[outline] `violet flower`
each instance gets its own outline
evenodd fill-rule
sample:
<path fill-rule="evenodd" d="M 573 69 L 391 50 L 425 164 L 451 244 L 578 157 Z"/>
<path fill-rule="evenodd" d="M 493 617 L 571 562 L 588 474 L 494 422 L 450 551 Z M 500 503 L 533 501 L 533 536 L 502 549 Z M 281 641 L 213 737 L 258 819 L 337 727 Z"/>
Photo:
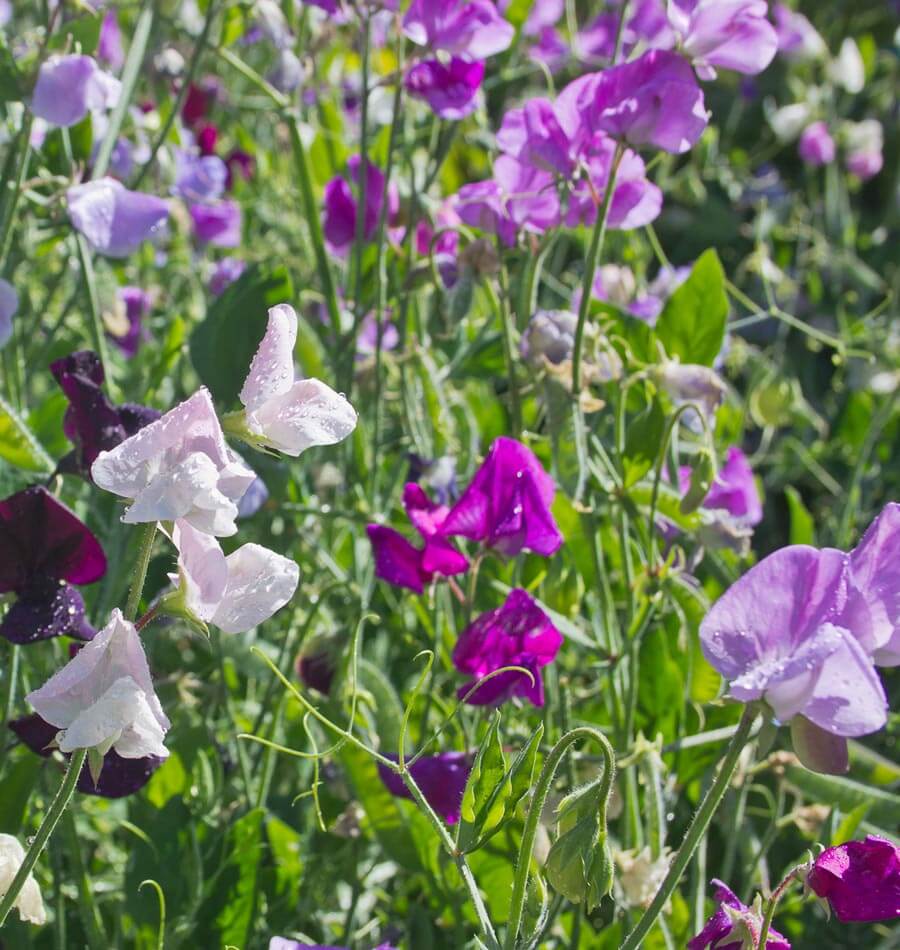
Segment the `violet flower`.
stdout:
<path fill-rule="evenodd" d="M 176 154 L 176 179 L 172 189 L 172 193 L 190 202 L 212 202 L 219 198 L 225 190 L 228 170 L 223 160 L 215 155 L 196 155 L 184 150 L 178 150 Z"/>
<path fill-rule="evenodd" d="M 719 470 L 702 504 L 703 508 L 723 510 L 742 525 L 754 526 L 762 520 L 763 514 L 761 502 L 752 470 L 746 456 L 738 446 L 730 446 L 727 452 L 725 463 Z M 690 484 L 691 470 L 690 466 L 682 466 L 679 470 L 679 486 L 682 494 L 686 493 Z"/>
<path fill-rule="evenodd" d="M 491 0 L 413 0 L 403 19 L 403 32 L 413 43 L 458 56 L 467 56 L 474 59 L 484 59 L 506 49 L 512 41 L 515 31 L 511 24 L 502 18 Z"/>
<path fill-rule="evenodd" d="M 106 62 L 115 70 L 120 70 L 125 60 L 122 42 L 121 30 L 119 26 L 116 9 L 110 8 L 105 14 L 102 22 L 98 41 L 97 52 L 98 57 Z"/>
<path fill-rule="evenodd" d="M 224 290 L 238 279 L 246 268 L 246 261 L 236 257 L 225 257 L 215 263 L 213 270 L 208 282 L 208 288 L 213 295 L 218 296 L 222 294 Z"/>
<path fill-rule="evenodd" d="M 106 574 L 107 561 L 99 541 L 68 507 L 59 502 L 44 488 L 35 486 L 23 490 L 0 501 L 0 594 L 15 593 L 17 597 L 0 624 L 0 634 L 12 643 L 23 644 L 63 635 L 89 641 L 96 633 L 85 618 L 84 601 L 74 586 L 94 583 Z"/>
<path fill-rule="evenodd" d="M 18 310 L 19 302 L 18 293 L 12 285 L 4 279 L 0 278 L 0 349 L 12 338 L 13 328 L 13 318 Z"/>
<path fill-rule="evenodd" d="M 466 490 L 447 515 L 440 529 L 443 536 L 461 536 L 484 543 L 510 558 L 527 549 L 544 556 L 551 556 L 564 541 L 550 509 L 555 493 L 554 481 L 544 470 L 534 453 L 522 443 L 507 437 L 498 437 Z"/>
<path fill-rule="evenodd" d="M 778 45 L 778 52 L 787 59 L 800 61 L 819 58 L 827 52 L 827 46 L 822 38 L 805 15 L 790 9 L 785 3 L 775 3 L 773 9 Z"/>
<path fill-rule="evenodd" d="M 193 224 L 195 235 L 200 243 L 229 248 L 240 246 L 242 221 L 241 207 L 236 201 L 223 200 L 213 203 L 195 203 L 190 205 L 189 211 Z"/>
<path fill-rule="evenodd" d="M 413 65 L 404 76 L 404 85 L 408 93 L 415 98 L 424 99 L 439 118 L 451 120 L 459 120 L 472 113 L 478 105 L 478 94 L 483 78 L 485 69 L 483 61 L 471 61 L 454 56 L 446 64 L 438 60 L 427 60 Z"/>
<path fill-rule="evenodd" d="M 711 882 L 715 887 L 714 897 L 718 906 L 701 931 L 687 943 L 686 950 L 740 950 L 743 946 L 757 946 L 762 923 L 762 912 L 758 903 L 751 907 L 743 904 L 727 885 L 716 879 Z M 792 950 L 789 941 L 776 930 L 770 928 L 766 947 L 770 950 Z"/>
<path fill-rule="evenodd" d="M 450 825 L 459 822 L 462 800 L 471 767 L 471 759 L 467 753 L 448 752 L 418 758 L 409 768 L 410 774 L 431 807 Z M 412 800 L 412 795 L 399 775 L 380 763 L 377 770 L 382 781 L 392 795 Z"/>
<path fill-rule="evenodd" d="M 368 525 L 366 530 L 374 552 L 376 576 L 394 585 L 421 593 L 426 585 L 431 582 L 435 574 L 450 576 L 465 572 L 469 565 L 467 558 L 455 549 L 442 535 L 449 509 L 445 506 L 431 502 L 423 489 L 413 481 L 404 487 L 403 500 L 408 517 L 425 542 L 423 548 L 417 548 L 391 527 L 373 524 Z"/>
<path fill-rule="evenodd" d="M 545 702 L 540 669 L 553 661 L 563 642 L 563 636 L 526 591 L 516 588 L 511 591 L 502 606 L 481 615 L 462 632 L 453 651 L 453 662 L 458 670 L 475 678 L 458 689 L 458 695 L 471 705 L 498 705 L 515 696 L 527 699 L 538 708 Z M 496 671 L 511 666 L 523 667 L 532 675 L 509 669 L 492 677 L 472 691 L 476 681 Z"/>
<path fill-rule="evenodd" d="M 521 108 L 507 111 L 497 135 L 497 143 L 501 150 L 520 161 L 548 172 L 570 177 L 577 167 L 577 155 L 573 142 L 562 125 L 552 102 L 543 98 L 534 98 L 526 101 Z"/>
<path fill-rule="evenodd" d="M 119 81 L 99 68 L 93 57 L 82 55 L 51 55 L 40 67 L 32 99 L 31 109 L 35 116 L 55 126 L 68 127 L 75 125 L 91 112 L 115 107 L 122 89 Z"/>
<path fill-rule="evenodd" d="M 335 177 L 326 184 L 324 192 L 323 231 L 329 250 L 338 257 L 345 256 L 357 238 L 357 200 L 350 183 L 344 177 Z M 365 242 L 373 238 L 380 218 L 384 196 L 385 179 L 380 169 L 370 162 L 366 162 L 365 210 L 362 237 Z M 348 168 L 352 182 L 359 183 L 361 159 L 357 154 L 348 159 Z M 395 187 L 391 186 L 388 191 L 388 217 L 395 215 L 399 207 L 399 197 Z"/>
<path fill-rule="evenodd" d="M 59 462 L 58 471 L 90 478 L 90 468 L 101 451 L 112 449 L 147 425 L 160 417 L 160 411 L 135 404 L 113 405 L 102 390 L 104 372 L 98 356 L 91 351 L 79 351 L 53 362 L 49 368 L 69 401 L 63 420 L 64 433 L 76 448 Z"/>
<path fill-rule="evenodd" d="M 836 145 L 825 122 L 817 121 L 808 126 L 801 135 L 798 144 L 798 152 L 801 159 L 806 163 L 814 167 L 818 167 L 829 164 L 834 161 L 836 154 Z"/>
<path fill-rule="evenodd" d="M 151 310 L 153 299 L 151 294 L 139 287 L 128 285 L 118 288 L 117 293 L 118 301 L 124 311 L 124 318 L 126 325 L 124 333 L 118 334 L 111 332 L 108 328 L 106 335 L 121 351 L 128 358 L 133 358 L 136 354 L 142 341 L 149 339 L 149 335 L 143 324 L 144 318 L 148 316 Z"/>
<path fill-rule="evenodd" d="M 843 923 L 880 921 L 900 918 L 900 850 L 894 842 L 869 834 L 863 841 L 852 841 L 825 850 L 815 860 L 806 880 L 807 886 L 819 897 L 828 901 L 837 918 Z"/>
<path fill-rule="evenodd" d="M 124 257 L 136 250 L 144 240 L 150 239 L 162 228 L 168 217 L 168 204 L 156 196 L 128 190 L 117 180 L 105 177 L 69 188 L 66 194 L 69 218 L 74 227 L 84 236 L 95 251 L 109 257 Z"/>

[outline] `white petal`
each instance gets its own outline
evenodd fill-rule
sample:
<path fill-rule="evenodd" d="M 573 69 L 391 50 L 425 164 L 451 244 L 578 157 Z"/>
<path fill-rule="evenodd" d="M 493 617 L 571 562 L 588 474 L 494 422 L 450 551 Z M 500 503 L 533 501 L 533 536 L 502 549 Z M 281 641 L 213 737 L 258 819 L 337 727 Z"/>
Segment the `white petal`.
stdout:
<path fill-rule="evenodd" d="M 186 600 L 188 608 L 202 620 L 207 622 L 211 619 L 225 592 L 228 579 L 228 567 L 224 553 L 215 538 L 197 530 L 186 521 L 177 521 L 173 528 L 172 539 L 179 552 L 178 566 L 186 588 Z"/>
<path fill-rule="evenodd" d="M 0 834 L 0 897 L 6 893 L 25 858 L 25 850 L 16 838 L 7 834 Z M 46 915 L 39 888 L 33 876 L 30 873 L 14 904 L 21 920 L 40 925 L 46 923 Z"/>
<path fill-rule="evenodd" d="M 251 363 L 250 369 L 240 394 L 240 400 L 245 407 L 252 411 L 271 398 L 289 390 L 294 381 L 293 353 L 297 337 L 297 315 L 291 306 L 283 304 L 269 309 L 267 330 Z"/>
<path fill-rule="evenodd" d="M 295 562 L 259 545 L 247 543 L 226 558 L 228 566 L 228 585 L 224 596 L 211 621 L 226 633 L 242 633 L 267 619 L 291 600 L 296 590 L 299 580 L 299 568 Z"/>

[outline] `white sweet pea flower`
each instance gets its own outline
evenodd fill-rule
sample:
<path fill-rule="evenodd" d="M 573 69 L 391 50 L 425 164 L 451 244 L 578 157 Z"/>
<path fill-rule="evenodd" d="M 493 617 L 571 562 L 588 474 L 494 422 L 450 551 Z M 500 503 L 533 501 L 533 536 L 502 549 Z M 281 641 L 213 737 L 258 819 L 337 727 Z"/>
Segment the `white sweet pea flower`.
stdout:
<path fill-rule="evenodd" d="M 185 521 L 179 521 L 173 526 L 172 539 L 179 551 L 178 573 L 169 576 L 180 589 L 163 601 L 163 608 L 172 607 L 183 609 L 190 618 L 213 624 L 227 633 L 243 633 L 263 622 L 288 603 L 295 593 L 299 580 L 299 567 L 295 562 L 257 544 L 245 544 L 226 557 L 215 538 L 198 531 Z"/>
<path fill-rule="evenodd" d="M 0 834 L 0 899 L 6 894 L 25 858 L 25 852 L 19 841 L 13 836 L 6 834 Z M 18 910 L 21 921 L 42 925 L 46 922 L 46 914 L 39 888 L 32 874 L 29 874 L 13 906 Z"/>
<path fill-rule="evenodd" d="M 203 387 L 190 398 L 109 451 L 101 452 L 91 468 L 92 478 L 99 487 L 133 501 L 121 520 L 127 523 L 186 520 L 200 531 L 217 536 L 228 536 L 236 533 L 237 503 L 255 478 L 254 474 L 227 445 L 208 391 Z"/>
<path fill-rule="evenodd" d="M 849 94 L 856 95 L 863 90 L 865 83 L 865 66 L 858 46 L 852 38 L 846 37 L 843 41 L 837 57 L 829 64 L 828 73 L 833 82 L 843 87 Z"/>
<path fill-rule="evenodd" d="M 254 357 L 240 395 L 245 411 L 226 418 L 226 427 L 228 431 L 258 447 L 275 449 L 287 455 L 297 456 L 312 446 L 337 444 L 351 434 L 357 423 L 357 414 L 346 398 L 317 379 L 294 379 L 293 352 L 297 336 L 297 315 L 291 306 L 282 304 L 270 309 L 267 330 Z"/>
<path fill-rule="evenodd" d="M 155 694 L 146 657 L 136 629 L 116 608 L 112 613 L 109 623 L 64 667 L 39 689 L 25 697 L 41 717 L 61 730 L 57 737 L 58 748 L 65 753 L 81 749 L 94 750 L 100 757 L 112 748 L 123 758 L 140 758 L 150 755 L 165 757 L 169 754 L 162 741 L 170 725 Z"/>

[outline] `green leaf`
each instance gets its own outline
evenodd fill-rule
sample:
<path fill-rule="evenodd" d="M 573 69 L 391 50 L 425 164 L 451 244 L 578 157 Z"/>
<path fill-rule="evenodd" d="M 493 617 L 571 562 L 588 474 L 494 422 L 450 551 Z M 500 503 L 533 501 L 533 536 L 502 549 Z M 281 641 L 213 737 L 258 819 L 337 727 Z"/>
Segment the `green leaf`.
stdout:
<path fill-rule="evenodd" d="M 803 544 L 808 545 L 815 545 L 815 524 L 812 516 L 806 507 L 799 492 L 792 486 L 785 487 L 785 493 L 788 504 L 790 520 L 789 537 L 789 543 L 793 545 Z"/>
<path fill-rule="evenodd" d="M 55 464 L 21 417 L 4 399 L 0 396 L 0 458 L 19 468 L 35 472 L 53 472 Z"/>
<path fill-rule="evenodd" d="M 879 788 L 875 788 L 847 778 L 827 775 L 811 772 L 799 765 L 789 765 L 786 769 L 786 778 L 789 783 L 813 800 L 830 803 L 849 813 L 862 804 L 870 804 L 870 809 L 866 817 L 872 821 L 888 828 L 900 827 L 900 796 Z"/>
<path fill-rule="evenodd" d="M 0 34 L 0 102 L 11 102 L 23 100 L 24 95 L 24 85 L 22 75 L 4 37 Z"/>
<path fill-rule="evenodd" d="M 656 462 L 662 440 L 666 422 L 665 413 L 659 400 L 654 398 L 648 407 L 628 424 L 623 460 L 624 472 L 624 484 L 627 489 L 635 484 L 649 472 Z"/>
<path fill-rule="evenodd" d="M 689 277 L 670 297 L 656 325 L 656 336 L 664 345 L 669 356 L 677 356 L 685 363 L 711 366 L 721 349 L 724 338 L 728 309 L 728 301 L 725 288 L 725 275 L 716 251 L 711 249 L 703 253 L 696 261 Z"/>
<path fill-rule="evenodd" d="M 65 23 L 53 37 L 50 42 L 50 49 L 61 50 L 68 46 L 73 51 L 77 51 L 90 56 L 97 50 L 103 18 L 103 14 L 84 14 L 74 18 Z"/>
<path fill-rule="evenodd" d="M 7 768 L 0 786 L 0 801 L 4 802 L 0 814 L 0 832 L 17 836 L 21 829 L 32 792 L 37 787 L 39 772 L 44 763 L 39 757 L 28 752 L 19 758 L 12 766 Z"/>
<path fill-rule="evenodd" d="M 478 748 L 462 800 L 459 830 L 459 842 L 462 849 L 467 850 L 480 838 L 496 829 L 504 817 L 506 800 L 511 792 L 506 773 L 506 762 L 499 733 L 501 714 L 496 710 Z"/>
<path fill-rule="evenodd" d="M 870 811 L 872 806 L 872 802 L 863 802 L 845 815 L 835 832 L 832 838 L 831 845 L 837 845 L 842 844 L 853 839 L 859 827 Z"/>
<path fill-rule="evenodd" d="M 231 405 L 236 402 L 251 361 L 266 330 L 268 308 L 292 300 L 293 289 L 288 270 L 282 265 L 255 264 L 250 267 L 211 304 L 204 319 L 192 332 L 189 343 L 191 359 L 200 379 L 222 405 Z"/>

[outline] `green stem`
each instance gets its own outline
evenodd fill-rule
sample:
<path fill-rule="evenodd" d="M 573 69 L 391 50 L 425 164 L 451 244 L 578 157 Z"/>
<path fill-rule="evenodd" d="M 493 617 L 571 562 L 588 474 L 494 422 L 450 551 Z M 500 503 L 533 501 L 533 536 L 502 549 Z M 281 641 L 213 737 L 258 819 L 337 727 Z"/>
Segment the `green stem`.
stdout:
<path fill-rule="evenodd" d="M 15 145 L 19 150 L 19 163 L 14 175 L 4 179 L 0 185 L 0 256 L 0 263 L 4 268 L 8 260 L 8 254 L 13 232 L 13 226 L 15 219 L 15 210 L 22 191 L 22 185 L 27 174 L 31 153 L 30 138 L 33 116 L 28 112 Z"/>
<path fill-rule="evenodd" d="M 93 895 L 93 888 L 81 853 L 79 837 L 72 811 L 65 812 L 64 831 L 67 840 L 72 865 L 70 869 L 75 875 L 79 896 L 79 911 L 89 947 L 93 950 L 106 950 L 110 945 L 108 938 L 104 931 L 102 917 Z"/>
<path fill-rule="evenodd" d="M 0 901 L 0 928 L 4 925 L 5 921 L 50 837 L 63 814 L 73 794 L 87 755 L 87 749 L 80 749 L 73 752 L 62 783 L 53 801 L 29 847 L 21 866 L 12 881 L 8 889 Z"/>
<path fill-rule="evenodd" d="M 135 578 L 129 593 L 124 612 L 125 619 L 131 621 L 136 617 L 150 560 L 157 527 L 156 522 L 143 525 L 140 530 L 138 562 L 136 566 Z"/>
<path fill-rule="evenodd" d="M 484 284 L 494 313 L 501 326 L 505 358 L 509 382 L 510 406 L 511 423 L 513 435 L 517 438 L 521 438 L 522 428 L 522 414 L 516 372 L 515 345 L 512 322 L 510 318 L 509 309 L 506 303 L 507 296 L 504 290 L 502 301 L 490 281 L 486 280 Z"/>
<path fill-rule="evenodd" d="M 718 773 L 699 806 L 663 882 L 649 907 L 640 918 L 636 927 L 626 938 L 619 950 L 636 950 L 653 926 L 662 910 L 674 891 L 707 829 L 729 786 L 741 752 L 749 738 L 756 715 L 756 708 L 749 704 L 744 710 L 739 725 L 723 757 Z"/>
<path fill-rule="evenodd" d="M 76 234 L 75 238 L 85 289 L 87 294 L 95 349 L 99 357 L 104 374 L 106 387 L 113 399 L 118 401 L 120 395 L 117 384 L 111 373 L 111 366 L 105 331 L 103 324 L 98 294 L 90 249 L 84 237 L 80 234 Z"/>
<path fill-rule="evenodd" d="M 592 740 L 600 746 L 605 762 L 605 769 L 599 795 L 601 801 L 607 802 L 615 773 L 615 753 L 608 739 L 597 729 L 582 725 L 570 731 L 559 740 L 549 754 L 542 768 L 529 808 L 519 849 L 510 908 L 508 928 L 505 937 L 504 950 L 515 950 L 523 917 L 528 879 L 535 839 L 544 806 L 557 770 L 564 755 L 573 744 L 584 739 Z"/>
<path fill-rule="evenodd" d="M 353 260 L 354 282 L 353 298 L 354 304 L 351 340 L 346 348 L 347 374 L 344 387 L 348 394 L 351 390 L 357 337 L 363 313 L 362 291 L 363 261 L 368 184 L 368 120 L 369 78 L 371 27 L 369 18 L 365 17 L 362 26 L 360 126 L 357 197 Z"/>
<path fill-rule="evenodd" d="M 772 894 L 767 902 L 759 937 L 758 950 L 765 950 L 772 923 L 778 903 L 799 872 L 805 869 L 808 865 L 802 864 L 791 869 Z"/>

